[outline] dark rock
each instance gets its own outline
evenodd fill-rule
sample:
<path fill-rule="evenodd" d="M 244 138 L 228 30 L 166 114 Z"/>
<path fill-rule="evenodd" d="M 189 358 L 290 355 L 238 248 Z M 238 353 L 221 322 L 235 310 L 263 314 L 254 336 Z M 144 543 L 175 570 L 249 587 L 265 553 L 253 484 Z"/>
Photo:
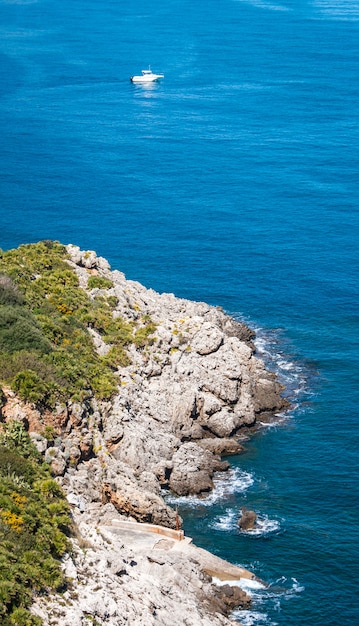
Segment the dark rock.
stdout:
<path fill-rule="evenodd" d="M 242 510 L 242 514 L 238 521 L 239 527 L 243 530 L 251 530 L 255 528 L 257 517 L 256 513 L 254 511 L 248 510 L 243 507 Z"/>
<path fill-rule="evenodd" d="M 285 388 L 276 380 L 275 375 L 267 372 L 265 377 L 260 378 L 256 380 L 253 389 L 254 408 L 256 414 L 266 412 L 272 413 L 278 411 L 289 408 L 291 403 L 280 395 Z"/>
<path fill-rule="evenodd" d="M 115 575 L 120 576 L 125 575 L 127 574 L 127 570 L 125 568 L 121 568 L 113 573 L 115 573 Z"/>
<path fill-rule="evenodd" d="M 232 318 L 228 317 L 224 319 L 222 327 L 223 330 L 227 336 L 233 336 L 244 342 L 254 351 L 255 347 L 253 342 L 256 336 L 254 331 L 245 324 L 237 321 Z"/>
<path fill-rule="evenodd" d="M 234 439 L 226 438 L 214 438 L 201 439 L 197 442 L 202 448 L 208 450 L 214 454 L 223 455 L 227 455 L 238 454 L 244 451 L 244 447 L 240 444 Z"/>
<path fill-rule="evenodd" d="M 233 610 L 238 608 L 247 609 L 251 606 L 251 599 L 248 594 L 237 586 L 232 586 L 228 584 L 219 586 L 213 586 L 213 596 L 211 604 L 211 608 L 225 615 L 229 615 Z"/>

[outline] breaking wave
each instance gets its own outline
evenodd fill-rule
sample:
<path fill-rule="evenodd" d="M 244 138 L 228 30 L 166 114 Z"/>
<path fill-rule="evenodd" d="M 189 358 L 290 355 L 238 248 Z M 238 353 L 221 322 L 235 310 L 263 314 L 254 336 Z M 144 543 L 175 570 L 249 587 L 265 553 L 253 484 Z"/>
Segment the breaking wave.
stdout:
<path fill-rule="evenodd" d="M 250 486 L 254 484 L 254 477 L 250 473 L 243 471 L 239 468 L 233 468 L 224 473 L 218 473 L 214 479 L 214 488 L 212 492 L 207 494 L 201 495 L 186 496 L 164 495 L 166 502 L 170 504 L 192 506 L 192 507 L 201 506 L 211 506 L 219 501 L 224 502 L 231 494 L 245 493 Z"/>
<path fill-rule="evenodd" d="M 270 606 L 272 615 L 280 611 L 282 599 L 287 601 L 297 596 L 306 589 L 300 584 L 296 578 L 289 578 L 281 577 L 271 584 L 267 586 L 258 584 L 257 581 L 253 581 L 244 579 L 240 579 L 240 587 L 250 595 L 252 599 L 252 607 L 248 610 L 237 610 L 233 612 L 232 617 L 237 620 L 244 626 L 277 626 L 277 622 L 270 619 L 267 612 Z"/>
<path fill-rule="evenodd" d="M 242 534 L 254 537 L 265 537 L 281 531 L 281 523 L 279 520 L 271 519 L 266 515 L 258 514 L 256 522 L 256 526 L 254 529 L 246 531 L 239 529 L 238 522 L 239 515 L 237 510 L 231 508 L 227 508 L 222 515 L 219 515 L 214 519 L 210 525 L 212 529 L 224 532 L 238 532 Z"/>

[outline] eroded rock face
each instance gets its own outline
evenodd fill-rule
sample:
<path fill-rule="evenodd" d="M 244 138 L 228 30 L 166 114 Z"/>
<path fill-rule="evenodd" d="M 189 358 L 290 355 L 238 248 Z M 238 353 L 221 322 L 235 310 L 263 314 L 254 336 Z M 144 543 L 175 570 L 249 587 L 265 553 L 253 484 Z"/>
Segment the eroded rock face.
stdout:
<path fill-rule="evenodd" d="M 287 403 L 280 395 L 282 389 L 274 375 L 266 371 L 263 363 L 255 357 L 253 349 L 253 332 L 244 325 L 227 316 L 219 309 L 208 305 L 177 298 L 172 294 L 160 294 L 126 278 L 120 271 L 111 272 L 108 262 L 91 251 L 85 252 L 70 244 L 67 248 L 70 258 L 69 264 L 78 277 L 80 285 L 92 298 L 100 295 L 113 296 L 116 304 L 112 315 L 141 324 L 143 319 L 150 319 L 157 325 L 150 343 L 145 349 L 131 345 L 128 349 L 131 364 L 118 370 L 119 386 L 117 395 L 109 402 L 98 402 L 93 398 L 83 403 L 66 403 L 51 414 L 42 414 L 33 407 L 26 406 L 9 393 L 2 401 L 3 420 L 11 416 L 27 424 L 37 446 L 44 454 L 64 487 L 78 493 L 85 503 L 106 501 L 114 503 L 120 513 L 174 527 L 176 517 L 162 499 L 161 488 L 165 487 L 180 495 L 202 493 L 212 489 L 214 472 L 228 468 L 228 463 L 221 463 L 220 455 L 240 452 L 239 437 L 242 429 L 255 424 L 258 415 L 272 413 L 286 407 Z M 88 278 L 94 275 L 105 278 L 113 284 L 109 289 L 88 290 Z M 108 349 L 102 337 L 92 329 L 90 333 L 99 354 L 104 355 Z M 55 440 L 47 442 L 39 437 L 45 426 L 52 426 Z"/>
<path fill-rule="evenodd" d="M 215 470 L 215 460 L 212 453 L 202 448 L 195 443 L 184 443 L 175 453 L 172 460 L 173 464 L 173 469 L 170 476 L 169 483 L 170 488 L 176 493 L 180 495 L 186 495 L 207 492 L 213 488 L 212 478 Z"/>
<path fill-rule="evenodd" d="M 248 609 L 251 604 L 251 598 L 247 593 L 238 587 L 227 584 L 218 587 L 214 590 L 213 597 L 211 601 L 212 606 L 217 608 L 217 610 L 226 615 L 230 614 L 230 612 L 237 608 Z"/>
<path fill-rule="evenodd" d="M 232 622 L 225 617 L 234 608 L 248 606 L 248 596 L 236 587 L 215 587 L 207 570 L 201 570 L 195 556 L 171 556 L 170 543 L 163 539 L 160 548 L 141 560 L 141 572 L 133 553 L 121 544 L 121 537 L 105 552 L 97 526 L 108 511 L 110 522 L 114 514 L 139 521 L 175 528 L 181 521 L 163 498 L 163 487 L 181 495 L 205 493 L 213 488 L 213 473 L 228 469 L 229 463 L 220 461 L 223 454 L 238 454 L 242 449 L 239 439 L 242 430 L 254 425 L 258 416 L 271 414 L 286 408 L 289 404 L 281 396 L 282 389 L 275 377 L 254 354 L 254 333 L 246 326 L 227 316 L 219 308 L 178 298 L 171 294 L 160 294 L 126 278 L 120 271 L 111 272 L 108 262 L 91 251 L 85 252 L 69 244 L 70 266 L 78 277 L 80 286 L 92 296 L 112 296 L 116 304 L 112 315 L 140 324 L 148 316 L 157 325 L 151 342 L 145 349 L 131 345 L 128 349 L 131 365 L 118 369 L 119 391 L 109 402 L 99 402 L 92 398 L 83 403 L 62 403 L 52 414 L 39 412 L 35 407 L 22 402 L 8 389 L 0 397 L 0 417 L 4 422 L 14 418 L 26 424 L 39 451 L 43 453 L 66 492 L 79 526 L 85 517 L 91 529 L 86 531 L 90 546 L 87 553 L 79 549 L 65 564 L 69 577 L 76 581 L 77 600 L 68 592 L 69 603 L 65 607 L 54 598 L 38 599 L 35 613 L 43 618 L 45 626 L 53 623 L 52 614 L 63 624 L 80 624 L 90 615 L 98 624 L 143 626 L 185 622 L 197 626 L 226 626 Z M 88 290 L 88 278 L 94 274 L 110 280 L 113 286 L 108 289 Z M 98 332 L 89 330 L 95 348 L 102 357 L 110 349 Z M 242 515 L 240 526 L 249 529 L 256 519 L 247 512 Z M 45 427 L 51 427 L 54 439 L 48 440 L 41 434 Z"/>
<path fill-rule="evenodd" d="M 31 611 L 41 619 L 44 626 L 59 624 L 66 626 L 75 626 L 91 622 L 101 626 L 164 626 L 184 624 L 191 626 L 231 626 L 234 622 L 226 616 L 236 607 L 248 607 L 250 599 L 245 592 L 237 587 L 214 585 L 212 577 L 206 574 L 207 561 L 218 558 L 185 542 L 176 542 L 154 534 L 137 537 L 135 533 L 126 536 L 109 525 L 116 513 L 111 504 L 102 506 L 102 514 L 91 513 L 91 522 L 96 521 L 96 529 L 88 523 L 89 513 L 75 514 L 81 545 L 73 540 L 73 551 L 63 559 L 63 570 L 70 583 L 60 596 L 54 594 L 36 595 Z M 239 578 L 245 571 L 231 566 Z"/>

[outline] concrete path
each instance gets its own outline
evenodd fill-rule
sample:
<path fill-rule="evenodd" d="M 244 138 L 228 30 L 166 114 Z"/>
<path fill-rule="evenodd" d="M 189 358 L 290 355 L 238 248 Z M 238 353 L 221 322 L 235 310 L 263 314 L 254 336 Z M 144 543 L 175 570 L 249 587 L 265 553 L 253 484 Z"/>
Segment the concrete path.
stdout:
<path fill-rule="evenodd" d="M 201 548 L 194 545 L 191 538 L 185 537 L 183 532 L 149 524 L 143 524 L 135 522 L 114 520 L 111 525 L 101 526 L 101 530 L 117 538 L 136 553 L 140 552 L 148 555 L 150 553 L 155 550 L 163 550 L 172 554 L 180 552 L 186 554 L 199 562 L 203 571 L 213 577 L 215 577 L 222 581 L 234 581 L 243 578 L 253 580 L 256 578 L 254 574 L 243 568 L 232 564 Z"/>

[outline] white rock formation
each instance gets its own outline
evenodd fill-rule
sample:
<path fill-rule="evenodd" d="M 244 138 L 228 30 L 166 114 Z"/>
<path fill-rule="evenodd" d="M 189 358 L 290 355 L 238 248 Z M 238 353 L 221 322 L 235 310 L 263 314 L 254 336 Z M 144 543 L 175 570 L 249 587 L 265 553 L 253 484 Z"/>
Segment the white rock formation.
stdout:
<path fill-rule="evenodd" d="M 99 295 L 113 296 L 114 306 L 113 315 L 142 324 L 150 318 L 156 325 L 150 344 L 142 348 L 131 345 L 129 349 L 131 364 L 118 370 L 118 392 L 111 401 L 99 403 L 94 398 L 81 404 L 60 405 L 54 413 L 46 418 L 58 434 L 49 448 L 40 434 L 45 420 L 34 407 L 25 406 L 8 390 L 2 412 L 5 419 L 16 418 L 27 422 L 33 440 L 50 464 L 67 494 L 79 531 L 73 555 L 64 560 L 67 575 L 73 582 L 62 596 L 38 597 L 33 607 L 34 613 L 43 619 L 44 626 L 84 626 L 92 623 L 101 626 L 170 626 L 177 624 L 192 626 L 224 626 L 232 623 L 225 615 L 236 605 L 245 605 L 248 599 L 232 588 L 217 591 L 210 578 L 224 568 L 228 577 L 228 564 L 209 563 L 210 555 L 186 544 L 162 539 L 153 543 L 139 533 L 130 538 L 123 530 L 116 534 L 111 520 L 125 518 L 175 528 L 178 523 L 176 512 L 163 501 L 162 488 L 168 488 L 180 495 L 210 491 L 214 472 L 228 468 L 228 462 L 221 462 L 221 454 L 240 452 L 241 431 L 255 424 L 257 415 L 281 410 L 289 404 L 279 396 L 282 388 L 254 354 L 251 331 L 215 307 L 178 298 L 171 294 L 160 294 L 126 278 L 120 271 L 111 271 L 106 260 L 69 244 L 69 264 L 78 277 L 80 286 L 92 297 Z M 88 278 L 94 275 L 109 279 L 113 285 L 108 289 L 88 289 Z M 99 355 L 107 354 L 108 346 L 97 331 L 89 330 Z M 242 573 L 237 570 L 231 577 L 238 578 Z"/>

